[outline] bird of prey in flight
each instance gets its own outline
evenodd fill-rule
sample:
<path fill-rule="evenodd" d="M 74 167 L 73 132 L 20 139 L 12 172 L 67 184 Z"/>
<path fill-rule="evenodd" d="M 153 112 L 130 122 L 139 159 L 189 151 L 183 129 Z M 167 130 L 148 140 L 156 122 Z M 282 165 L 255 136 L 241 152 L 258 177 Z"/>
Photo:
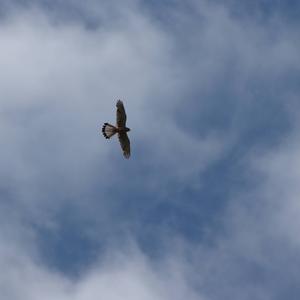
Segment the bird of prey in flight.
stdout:
<path fill-rule="evenodd" d="M 105 138 L 108 139 L 110 138 L 118 132 L 118 136 L 121 147 L 122 148 L 124 157 L 128 159 L 130 156 L 130 141 L 128 137 L 127 132 L 131 130 L 130 129 L 126 127 L 126 119 L 127 119 L 124 106 L 122 101 L 118 100 L 116 104 L 117 109 L 116 116 L 116 126 L 112 125 L 108 123 L 104 123 L 103 127 L 102 128 L 102 132 Z"/>

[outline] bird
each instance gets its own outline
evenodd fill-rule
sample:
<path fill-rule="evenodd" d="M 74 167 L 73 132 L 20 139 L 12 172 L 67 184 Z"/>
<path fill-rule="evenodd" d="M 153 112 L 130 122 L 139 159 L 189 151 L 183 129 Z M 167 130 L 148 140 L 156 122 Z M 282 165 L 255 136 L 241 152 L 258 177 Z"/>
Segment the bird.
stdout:
<path fill-rule="evenodd" d="M 130 156 L 130 141 L 127 134 L 130 130 L 130 128 L 126 127 L 126 122 L 127 118 L 123 102 L 119 99 L 116 104 L 117 109 L 116 114 L 116 126 L 112 125 L 109 123 L 104 123 L 102 129 L 102 133 L 106 139 L 109 139 L 117 133 L 120 144 L 123 151 L 123 155 L 127 160 Z"/>

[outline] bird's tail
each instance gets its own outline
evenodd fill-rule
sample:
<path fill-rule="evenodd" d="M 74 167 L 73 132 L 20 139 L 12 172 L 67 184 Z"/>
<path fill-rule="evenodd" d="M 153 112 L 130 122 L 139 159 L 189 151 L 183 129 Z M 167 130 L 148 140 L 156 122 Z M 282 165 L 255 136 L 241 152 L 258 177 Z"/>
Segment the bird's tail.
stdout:
<path fill-rule="evenodd" d="M 116 127 L 108 123 L 104 123 L 103 127 L 102 128 L 102 132 L 105 138 L 108 139 L 110 138 L 117 132 Z"/>

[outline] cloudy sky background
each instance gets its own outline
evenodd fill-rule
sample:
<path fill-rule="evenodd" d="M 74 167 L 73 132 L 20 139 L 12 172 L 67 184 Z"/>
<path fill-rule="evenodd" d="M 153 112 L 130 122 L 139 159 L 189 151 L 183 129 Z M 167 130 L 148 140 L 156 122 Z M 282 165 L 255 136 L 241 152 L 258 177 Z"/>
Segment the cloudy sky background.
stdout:
<path fill-rule="evenodd" d="M 300 5 L 295 1 L 220 1 L 153 1 L 131 0 L 121 1 L 28 1 L 0 1 L 0 135 L 1 141 L 0 164 L 0 294 L 4 300 L 68 300 L 121 299 L 142 300 L 197 299 L 201 300 L 232 299 L 300 299 L 300 220 L 300 149 L 299 134 L 300 56 L 299 25 Z M 103 122 L 113 122 L 115 115 L 115 103 L 118 98 L 125 100 L 132 147 L 132 157 L 127 161 L 122 156 L 117 139 L 106 141 L 99 132 Z"/>

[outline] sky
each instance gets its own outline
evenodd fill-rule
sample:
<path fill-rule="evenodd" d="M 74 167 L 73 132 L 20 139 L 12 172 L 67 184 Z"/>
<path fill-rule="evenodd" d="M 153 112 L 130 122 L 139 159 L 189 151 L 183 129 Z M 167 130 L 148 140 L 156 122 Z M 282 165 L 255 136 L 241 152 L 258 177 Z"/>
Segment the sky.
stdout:
<path fill-rule="evenodd" d="M 299 117 L 300 75 L 299 1 L 267 0 L 242 1 L 206 0 L 126 0 L 122 1 L 70 0 L 0 0 L 0 229 L 0 293 L 3 300 L 116 300 L 120 299 L 141 300 L 202 300 L 299 299 L 300 295 L 300 184 L 300 124 Z M 132 152 L 129 160 L 124 160 L 117 138 L 106 141 L 101 134 L 102 123 L 115 121 L 115 103 L 122 98 L 126 108 Z"/>

